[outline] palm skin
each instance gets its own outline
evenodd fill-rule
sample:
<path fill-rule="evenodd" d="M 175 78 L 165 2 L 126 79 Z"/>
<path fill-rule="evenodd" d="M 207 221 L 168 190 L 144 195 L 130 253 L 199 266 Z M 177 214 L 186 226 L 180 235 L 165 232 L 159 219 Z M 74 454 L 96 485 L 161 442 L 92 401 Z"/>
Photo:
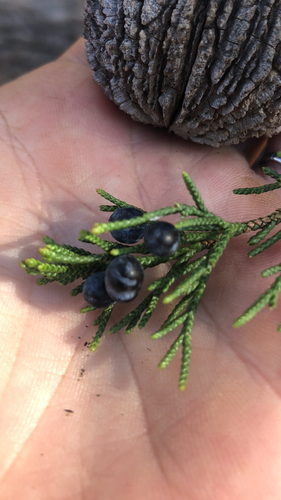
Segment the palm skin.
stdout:
<path fill-rule="evenodd" d="M 260 277 L 260 271 L 280 261 L 278 244 L 260 256 L 248 260 L 245 235 L 231 242 L 210 279 L 194 323 L 190 372 L 186 391 L 180 392 L 177 387 L 180 359 L 178 355 L 166 370 L 160 371 L 156 366 L 169 347 L 175 334 L 154 342 L 149 336 L 159 327 L 170 308 L 162 305 L 143 331 L 105 337 L 95 353 L 91 354 L 83 344 L 94 335 L 92 313 L 82 316 L 78 311 L 84 304 L 82 296 L 69 298 L 71 286 L 63 288 L 55 284 L 38 288 L 34 277 L 25 275 L 17 262 L 36 255 L 45 233 L 59 242 L 76 245 L 80 228 L 90 229 L 95 221 L 106 221 L 106 215 L 98 211 L 100 199 L 94 190 L 99 187 L 148 211 L 178 202 L 192 203 L 181 178 L 182 170 L 188 172 L 196 184 L 209 210 L 229 220 L 240 221 L 271 213 L 280 203 L 280 192 L 249 197 L 237 197 L 232 194 L 233 188 L 262 184 L 265 180 L 250 170 L 247 160 L 234 148 L 213 149 L 185 142 L 165 132 L 133 122 L 115 107 L 92 80 L 91 73 L 83 54 L 83 42 L 79 42 L 61 59 L 2 88 L 0 92 L 1 204 L 1 262 L 0 459 L 0 498 L 4 500 L 93 500 L 163 500 L 278 500 L 281 495 L 281 360 L 281 339 L 275 328 L 281 319 L 277 311 L 263 311 L 251 322 L 237 331 L 232 328 L 233 322 L 271 282 Z M 120 305 L 114 314 L 115 321 L 123 316 L 129 305 Z M 270 150 L 280 149 L 281 139 L 277 137 L 269 145 Z M 146 272 L 147 284 L 160 272 L 156 270 Z"/>

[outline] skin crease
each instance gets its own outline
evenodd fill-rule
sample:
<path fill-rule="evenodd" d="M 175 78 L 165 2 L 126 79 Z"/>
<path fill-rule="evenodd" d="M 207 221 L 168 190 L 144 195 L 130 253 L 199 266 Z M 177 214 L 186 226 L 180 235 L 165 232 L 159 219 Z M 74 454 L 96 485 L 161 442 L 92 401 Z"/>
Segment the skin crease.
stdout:
<path fill-rule="evenodd" d="M 182 170 L 188 172 L 196 184 L 209 210 L 231 221 L 241 221 L 269 214 L 280 205 L 280 191 L 249 197 L 232 195 L 233 188 L 264 184 L 264 178 L 251 170 L 243 154 L 233 147 L 214 149 L 186 142 L 165 131 L 135 123 L 104 96 L 103 92 L 94 82 L 84 55 L 84 42 L 80 41 L 59 60 L 0 88 L 1 218 L 0 397 L 0 498 L 4 500 L 132 500 L 279 500 L 281 495 L 281 338 L 275 329 L 281 319 L 279 310 L 265 310 L 241 329 L 233 330 L 232 323 L 273 281 L 259 276 L 262 270 L 280 261 L 280 243 L 253 259 L 247 257 L 249 235 L 244 235 L 231 242 L 211 276 L 195 319 L 189 379 L 184 393 L 177 389 L 180 361 L 180 353 L 166 370 L 161 371 L 156 367 L 176 335 L 153 341 L 149 337 L 160 325 L 173 306 L 160 306 L 144 330 L 125 337 L 123 332 L 103 339 L 97 351 L 91 354 L 83 344 L 92 339 L 94 312 L 82 316 L 78 311 L 85 305 L 82 295 L 69 298 L 70 285 L 63 288 L 56 284 L 37 288 L 34 276 L 27 276 L 17 264 L 21 259 L 38 256 L 36 249 L 42 245 L 42 235 L 47 234 L 58 242 L 76 245 L 80 228 L 90 229 L 94 222 L 107 220 L 107 215 L 99 212 L 98 205 L 103 202 L 94 190 L 99 187 L 146 210 L 172 205 L 175 201 L 192 203 L 181 178 Z M 145 286 L 165 271 L 161 269 L 146 271 Z M 113 316 L 115 322 L 123 316 L 131 305 L 119 304 Z M 281 135 L 268 142 L 268 151 L 281 150 Z"/>

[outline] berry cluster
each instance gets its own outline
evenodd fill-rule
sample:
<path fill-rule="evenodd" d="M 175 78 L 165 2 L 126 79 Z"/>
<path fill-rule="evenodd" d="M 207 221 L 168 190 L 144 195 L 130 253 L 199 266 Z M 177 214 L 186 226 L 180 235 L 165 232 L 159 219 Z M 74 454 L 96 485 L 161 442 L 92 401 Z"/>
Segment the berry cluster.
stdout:
<path fill-rule="evenodd" d="M 116 302 L 126 303 L 134 299 L 138 294 L 141 288 L 144 277 L 144 271 L 142 266 L 136 258 L 130 255 L 120 255 L 112 260 L 105 271 L 96 272 L 87 278 L 83 287 L 83 294 L 86 301 L 92 306 L 99 308 L 104 308 Z M 149 223 L 118 230 L 111 231 L 112 236 L 119 242 L 127 244 L 135 244 L 144 237 L 144 243 L 148 251 L 154 255 L 163 257 L 173 255 L 176 251 L 179 245 L 180 237 L 179 231 L 170 223 L 162 221 Z M 142 216 L 142 212 L 134 207 L 123 207 L 115 210 L 109 218 L 110 222 L 118 221 Z"/>

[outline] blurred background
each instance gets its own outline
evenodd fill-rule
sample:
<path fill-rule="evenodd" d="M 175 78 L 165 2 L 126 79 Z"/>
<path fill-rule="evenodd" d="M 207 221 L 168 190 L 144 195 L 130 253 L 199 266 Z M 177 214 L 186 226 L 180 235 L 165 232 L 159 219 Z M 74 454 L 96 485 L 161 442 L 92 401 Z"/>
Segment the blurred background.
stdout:
<path fill-rule="evenodd" d="M 0 85 L 12 80 L 36 68 L 57 58 L 73 43 L 82 35 L 84 0 L 0 0 Z"/>

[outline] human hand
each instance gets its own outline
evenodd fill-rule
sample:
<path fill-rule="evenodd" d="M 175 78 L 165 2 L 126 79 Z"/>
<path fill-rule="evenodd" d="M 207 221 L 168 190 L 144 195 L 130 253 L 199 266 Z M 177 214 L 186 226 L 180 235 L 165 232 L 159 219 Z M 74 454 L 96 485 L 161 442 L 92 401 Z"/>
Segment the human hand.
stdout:
<path fill-rule="evenodd" d="M 69 298 L 70 285 L 64 288 L 54 284 L 38 288 L 34 277 L 25 275 L 17 262 L 34 255 L 45 234 L 62 243 L 76 245 L 80 228 L 91 229 L 94 223 L 108 218 L 97 209 L 101 200 L 94 190 L 99 187 L 119 198 L 149 211 L 178 202 L 192 203 L 181 177 L 182 170 L 188 172 L 198 189 L 208 209 L 227 220 L 242 221 L 268 214 L 281 205 L 279 191 L 258 196 L 239 197 L 232 194 L 234 188 L 264 184 L 264 179 L 251 170 L 244 156 L 232 147 L 216 149 L 186 142 L 161 130 L 134 122 L 115 107 L 93 81 L 81 41 L 60 59 L 0 89 L 1 205 L 1 266 L 0 457 L 0 498 L 4 500 L 79 500 L 127 500 L 160 499 L 187 500 L 276 500 L 280 498 L 280 421 L 281 403 L 280 362 L 281 340 L 276 328 L 280 320 L 278 312 L 265 310 L 238 331 L 232 328 L 233 321 L 267 288 L 269 281 L 261 278 L 261 270 L 280 262 L 277 245 L 251 260 L 247 256 L 247 234 L 232 240 L 210 278 L 195 320 L 189 378 L 185 392 L 177 389 L 180 361 L 177 356 L 165 371 L 158 370 L 157 365 L 171 344 L 174 336 L 155 341 L 149 337 L 160 325 L 170 306 L 160 306 L 144 331 L 105 337 L 94 354 L 83 345 L 94 336 L 93 313 L 81 316 L 79 309 L 85 305 L 82 296 Z M 269 140 L 269 151 L 281 150 L 281 136 Z M 116 307 L 115 320 L 126 312 L 127 304 Z M 147 270 L 147 284 L 161 271 Z"/>

